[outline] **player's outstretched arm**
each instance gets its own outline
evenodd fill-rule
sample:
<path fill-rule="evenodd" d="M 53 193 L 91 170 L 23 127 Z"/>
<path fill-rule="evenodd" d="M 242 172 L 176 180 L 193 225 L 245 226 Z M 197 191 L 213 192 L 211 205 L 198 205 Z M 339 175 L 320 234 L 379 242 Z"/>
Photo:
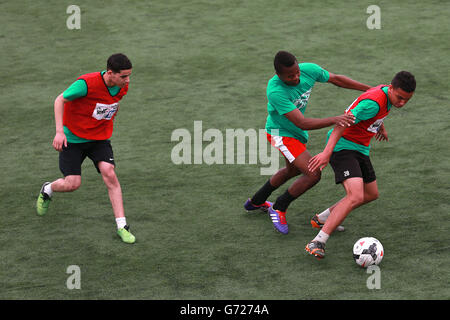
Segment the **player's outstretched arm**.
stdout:
<path fill-rule="evenodd" d="M 312 172 L 316 171 L 318 168 L 321 171 L 326 167 L 329 162 L 330 158 L 335 147 L 338 141 L 341 137 L 346 127 L 339 126 L 335 126 L 329 138 L 326 146 L 324 150 L 320 153 L 311 158 L 308 165 L 308 169 Z"/>
<path fill-rule="evenodd" d="M 350 126 L 354 124 L 355 117 L 351 114 L 345 114 L 333 117 L 325 118 L 305 118 L 299 109 L 295 109 L 283 115 L 295 125 L 303 130 L 312 130 L 319 129 L 335 125 L 346 127 Z"/>
<path fill-rule="evenodd" d="M 357 90 L 361 91 L 365 91 L 371 88 L 371 86 L 361 83 L 348 77 L 347 76 L 334 74 L 330 72 L 329 74 L 329 78 L 328 82 L 333 84 L 339 87 Z"/>

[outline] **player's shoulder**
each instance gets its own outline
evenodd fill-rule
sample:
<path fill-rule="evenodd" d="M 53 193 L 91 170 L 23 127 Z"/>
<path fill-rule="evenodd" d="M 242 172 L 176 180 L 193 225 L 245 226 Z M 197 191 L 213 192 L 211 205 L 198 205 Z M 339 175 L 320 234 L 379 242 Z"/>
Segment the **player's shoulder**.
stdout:
<path fill-rule="evenodd" d="M 78 80 L 83 80 L 92 79 L 98 77 L 102 73 L 98 72 L 90 72 L 92 73 L 87 73 L 79 76 L 77 79 Z"/>
<path fill-rule="evenodd" d="M 313 71 L 315 72 L 323 69 L 321 66 L 316 63 L 310 62 L 301 62 L 303 63 L 299 63 L 299 67 L 301 72 L 303 71 L 307 72 L 308 71 Z"/>
<path fill-rule="evenodd" d="M 305 78 L 309 78 L 312 80 L 321 82 L 325 82 L 329 80 L 329 72 L 316 63 L 309 62 L 299 63 L 300 73 L 300 77 Z"/>
<path fill-rule="evenodd" d="M 369 99 L 377 101 L 380 99 L 382 100 L 387 97 L 387 93 L 386 88 L 388 88 L 388 85 L 381 84 L 381 85 L 376 86 L 369 89 L 360 95 L 361 99 Z"/>
<path fill-rule="evenodd" d="M 330 75 L 330 73 L 325 69 L 319 65 L 315 63 L 309 62 L 299 63 L 300 73 L 300 77 L 305 80 L 302 81 L 309 81 L 312 83 L 318 81 L 316 82 L 321 82 L 323 83 L 329 81 Z"/>
<path fill-rule="evenodd" d="M 277 76 L 279 75 L 275 75 L 270 79 L 269 80 L 267 86 L 267 93 L 280 92 L 286 91 L 285 90 L 285 85 L 284 87 L 282 80 Z"/>

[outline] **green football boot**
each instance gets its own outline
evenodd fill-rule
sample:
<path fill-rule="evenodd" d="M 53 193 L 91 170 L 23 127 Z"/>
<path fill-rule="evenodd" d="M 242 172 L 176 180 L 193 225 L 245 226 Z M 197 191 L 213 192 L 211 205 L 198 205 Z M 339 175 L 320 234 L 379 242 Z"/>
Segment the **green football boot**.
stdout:
<path fill-rule="evenodd" d="M 37 200 L 36 205 L 37 214 L 41 216 L 45 215 L 47 213 L 48 209 L 51 199 L 44 191 L 44 187 L 49 184 L 51 183 L 49 182 L 45 182 L 42 186 Z"/>
<path fill-rule="evenodd" d="M 135 242 L 135 237 L 129 230 L 129 226 L 127 225 L 123 228 L 121 228 L 117 230 L 117 233 L 121 238 L 123 242 L 131 244 Z"/>

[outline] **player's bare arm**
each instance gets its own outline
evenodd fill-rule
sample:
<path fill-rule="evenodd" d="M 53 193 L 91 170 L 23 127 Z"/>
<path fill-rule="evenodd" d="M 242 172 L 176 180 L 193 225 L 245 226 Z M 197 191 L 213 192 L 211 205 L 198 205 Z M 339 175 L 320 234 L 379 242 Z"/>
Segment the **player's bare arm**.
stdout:
<path fill-rule="evenodd" d="M 318 169 L 322 170 L 326 167 L 329 162 L 334 149 L 338 141 L 341 137 L 346 127 L 340 126 L 336 126 L 332 132 L 330 136 L 326 146 L 322 152 L 318 154 L 311 158 L 308 165 L 308 169 L 312 172 L 316 171 Z"/>
<path fill-rule="evenodd" d="M 342 75 L 334 74 L 330 72 L 329 73 L 329 78 L 328 82 L 333 84 L 339 87 L 357 90 L 361 91 L 365 91 L 371 88 L 371 86 L 361 83 L 346 76 Z"/>
<path fill-rule="evenodd" d="M 52 144 L 55 150 L 59 151 L 63 151 L 62 150 L 63 145 L 67 147 L 67 139 L 64 133 L 63 126 L 63 121 L 64 103 L 68 101 L 67 99 L 64 99 L 62 92 L 55 100 L 54 105 L 55 121 L 56 133 Z"/>
<path fill-rule="evenodd" d="M 285 114 L 285 117 L 289 120 L 295 125 L 303 130 L 310 130 L 319 129 L 335 125 L 341 126 L 345 128 L 346 127 L 353 125 L 355 118 L 352 114 L 344 114 L 339 116 L 324 118 L 305 118 L 299 109 L 295 109 Z"/>
<path fill-rule="evenodd" d="M 384 125 L 385 124 L 382 124 L 379 129 L 376 135 L 375 134 L 375 139 L 378 141 L 389 141 L 387 131 Z"/>

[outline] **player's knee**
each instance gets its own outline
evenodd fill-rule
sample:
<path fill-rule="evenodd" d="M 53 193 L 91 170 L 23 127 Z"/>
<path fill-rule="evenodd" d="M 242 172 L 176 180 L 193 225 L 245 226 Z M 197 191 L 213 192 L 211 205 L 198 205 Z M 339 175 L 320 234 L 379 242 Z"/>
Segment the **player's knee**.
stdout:
<path fill-rule="evenodd" d="M 66 177 L 65 182 L 66 187 L 67 191 L 71 192 L 77 190 L 81 185 L 81 177 Z"/>
<path fill-rule="evenodd" d="M 114 170 L 114 168 L 109 168 L 105 170 L 102 170 L 101 172 L 102 176 L 105 183 L 107 187 L 112 187 L 117 185 L 118 184 L 118 180 Z"/>
<path fill-rule="evenodd" d="M 298 169 L 294 168 L 286 168 L 286 173 L 285 171 L 286 178 L 290 178 L 289 179 L 299 175 L 300 173 L 300 171 Z"/>
<path fill-rule="evenodd" d="M 366 203 L 369 202 L 373 201 L 379 198 L 379 192 L 377 191 L 375 191 L 365 195 L 365 201 Z"/>
<path fill-rule="evenodd" d="M 354 207 L 358 206 L 364 203 L 365 200 L 364 195 L 363 193 L 359 193 L 355 192 L 355 193 L 348 194 L 347 197 L 350 202 L 351 206 Z"/>
<path fill-rule="evenodd" d="M 81 184 L 81 181 L 75 181 L 71 183 L 70 186 L 70 191 L 74 191 L 80 188 Z"/>
<path fill-rule="evenodd" d="M 313 184 L 317 184 L 321 179 L 321 172 L 320 170 L 316 170 L 316 171 L 309 174 L 308 176 Z"/>

